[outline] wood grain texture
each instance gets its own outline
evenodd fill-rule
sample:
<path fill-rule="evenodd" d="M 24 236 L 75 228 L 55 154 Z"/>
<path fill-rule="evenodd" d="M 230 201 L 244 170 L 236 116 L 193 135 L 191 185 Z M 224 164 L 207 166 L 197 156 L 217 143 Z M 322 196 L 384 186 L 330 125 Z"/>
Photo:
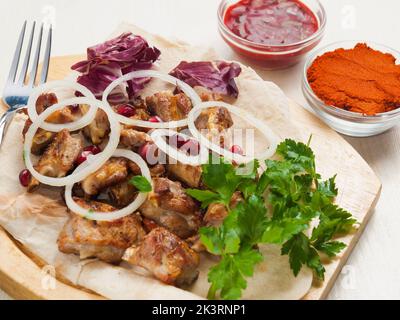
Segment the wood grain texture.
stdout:
<path fill-rule="evenodd" d="M 323 299 L 327 296 L 335 281 L 371 216 L 381 191 L 381 183 L 373 171 L 357 152 L 338 134 L 329 128 L 313 115 L 295 103 L 291 103 L 291 115 L 305 132 L 313 135 L 311 146 L 316 153 L 318 170 L 327 178 L 337 173 L 337 182 L 340 192 L 337 200 L 338 204 L 351 212 L 360 221 L 360 227 L 357 232 L 342 239 L 349 247 L 337 258 L 325 265 L 326 271 L 326 280 L 322 283 L 316 283 L 304 299 Z M 96 299 L 100 297 L 72 287 L 57 280 L 55 290 L 44 290 L 41 285 L 42 273 L 41 268 L 25 254 L 16 245 L 3 230 L 0 231 L 0 286 L 13 297 L 23 299 Z M 50 70 L 50 79 L 61 79 L 69 73 L 69 67 L 82 56 L 66 56 L 52 59 Z"/>

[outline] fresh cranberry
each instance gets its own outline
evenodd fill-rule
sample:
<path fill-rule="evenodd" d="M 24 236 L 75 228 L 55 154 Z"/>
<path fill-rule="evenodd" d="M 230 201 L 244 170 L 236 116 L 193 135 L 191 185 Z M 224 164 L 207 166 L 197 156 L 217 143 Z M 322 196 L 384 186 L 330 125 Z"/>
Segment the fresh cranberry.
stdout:
<path fill-rule="evenodd" d="M 94 155 L 95 155 L 101 152 L 101 150 L 98 146 L 94 145 L 90 145 L 92 146 L 88 146 L 83 149 L 83 151 L 88 151 L 92 153 Z"/>
<path fill-rule="evenodd" d="M 235 154 L 243 155 L 244 154 L 243 150 L 240 146 L 236 145 L 234 145 L 230 148 L 230 152 L 231 152 Z"/>
<path fill-rule="evenodd" d="M 148 121 L 154 123 L 164 122 L 157 116 L 153 116 L 151 117 L 150 117 Z"/>
<path fill-rule="evenodd" d="M 187 142 L 183 144 L 182 149 L 192 156 L 197 156 L 200 152 L 200 145 L 198 141 L 191 139 L 187 141 Z"/>
<path fill-rule="evenodd" d="M 80 105 L 78 104 L 74 104 L 70 106 L 70 108 L 72 112 L 72 113 L 76 113 L 80 111 Z"/>
<path fill-rule="evenodd" d="M 178 149 L 179 149 L 189 141 L 176 133 L 175 135 L 171 136 L 169 140 L 169 144 L 174 147 Z"/>
<path fill-rule="evenodd" d="M 124 105 L 119 105 L 117 108 L 117 113 L 123 116 L 127 117 L 131 117 L 135 115 L 136 114 L 136 110 L 135 109 L 132 105 L 128 104 L 122 104 Z"/>
<path fill-rule="evenodd" d="M 31 174 L 29 170 L 25 169 L 21 171 L 19 175 L 19 180 L 22 186 L 27 187 L 28 187 L 29 184 L 31 179 Z"/>
<path fill-rule="evenodd" d="M 98 146 L 92 145 L 84 148 L 80 155 L 78 157 L 76 161 L 76 164 L 79 165 L 86 161 L 89 155 L 95 155 L 101 152 L 101 150 Z"/>

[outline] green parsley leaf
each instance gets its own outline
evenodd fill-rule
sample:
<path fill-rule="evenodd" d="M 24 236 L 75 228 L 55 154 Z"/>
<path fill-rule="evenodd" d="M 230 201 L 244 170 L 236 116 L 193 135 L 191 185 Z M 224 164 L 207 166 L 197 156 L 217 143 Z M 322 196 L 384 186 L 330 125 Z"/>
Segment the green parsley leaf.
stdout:
<path fill-rule="evenodd" d="M 209 299 L 215 299 L 217 292 L 220 291 L 220 297 L 223 299 L 230 299 L 228 300 L 239 299 L 241 296 L 242 290 L 246 289 L 247 285 L 245 277 L 251 277 L 254 273 L 255 266 L 263 260 L 263 257 L 259 251 L 251 248 L 243 248 L 235 255 L 225 255 L 218 264 L 211 268 L 208 275 L 208 281 L 212 284 L 207 295 Z"/>
<path fill-rule="evenodd" d="M 211 203 L 215 203 L 221 201 L 221 199 L 220 195 L 209 190 L 190 189 L 186 189 L 186 193 L 190 196 L 201 202 L 202 207 L 203 209 L 208 207 Z"/>
<path fill-rule="evenodd" d="M 201 241 L 205 246 L 209 252 L 216 255 L 233 254 L 239 251 L 241 239 L 240 239 L 237 214 L 232 211 L 224 221 L 222 225 L 218 228 L 210 227 L 202 227 L 199 232 Z"/>
<path fill-rule="evenodd" d="M 338 254 L 345 248 L 346 248 L 346 244 L 336 241 L 329 241 L 331 242 L 327 242 L 319 244 L 317 247 L 318 250 L 325 253 L 326 254 L 330 257 L 334 257 Z"/>
<path fill-rule="evenodd" d="M 306 265 L 314 271 L 319 279 L 323 280 L 325 270 L 322 264 L 318 253 L 315 248 L 313 248 L 307 236 L 303 233 L 299 233 L 286 242 L 282 247 L 282 254 L 288 254 L 291 268 L 295 276 L 298 275 L 303 265 Z"/>
<path fill-rule="evenodd" d="M 237 205 L 232 211 L 236 213 L 238 217 L 238 228 L 239 228 L 242 241 L 251 246 L 259 243 L 261 239 L 268 222 L 267 215 L 266 216 L 267 211 L 264 199 L 260 197 L 255 195 L 251 195 L 246 202 L 242 202 Z"/>
<path fill-rule="evenodd" d="M 135 176 L 129 180 L 129 183 L 137 188 L 139 192 L 147 193 L 151 191 L 152 189 L 151 183 L 143 176 Z"/>

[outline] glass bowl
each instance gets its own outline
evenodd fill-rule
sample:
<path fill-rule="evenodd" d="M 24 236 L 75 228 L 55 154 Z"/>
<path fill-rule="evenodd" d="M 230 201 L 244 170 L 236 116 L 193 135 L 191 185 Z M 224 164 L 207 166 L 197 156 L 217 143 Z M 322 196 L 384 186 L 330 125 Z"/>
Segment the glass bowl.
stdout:
<path fill-rule="evenodd" d="M 219 31 L 222 37 L 229 46 L 238 54 L 253 63 L 270 70 L 287 68 L 301 61 L 301 59 L 319 43 L 324 35 L 326 23 L 326 13 L 321 3 L 317 0 L 301 0 L 314 14 L 318 20 L 319 26 L 318 30 L 308 38 L 296 43 L 280 45 L 269 45 L 259 44 L 242 38 L 235 34 L 225 25 L 224 20 L 227 9 L 240 0 L 223 0 L 220 4 L 218 10 L 218 19 Z"/>
<path fill-rule="evenodd" d="M 313 52 L 308 59 L 305 65 L 303 75 L 302 87 L 305 98 L 319 118 L 336 131 L 345 135 L 356 137 L 365 137 L 377 135 L 390 129 L 400 122 L 400 108 L 387 112 L 369 116 L 345 110 L 325 104 L 313 91 L 307 79 L 307 71 L 315 59 L 319 56 L 327 52 L 333 51 L 339 48 L 349 49 L 354 47 L 357 43 L 365 43 L 373 49 L 392 54 L 399 64 L 400 58 L 400 52 L 383 45 L 367 41 L 341 41 L 329 45 Z"/>

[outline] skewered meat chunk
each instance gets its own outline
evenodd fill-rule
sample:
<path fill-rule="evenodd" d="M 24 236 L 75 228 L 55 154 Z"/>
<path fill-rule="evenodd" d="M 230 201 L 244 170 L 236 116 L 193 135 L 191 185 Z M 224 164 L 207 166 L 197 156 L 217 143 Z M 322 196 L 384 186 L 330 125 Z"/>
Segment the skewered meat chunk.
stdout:
<path fill-rule="evenodd" d="M 156 228 L 146 235 L 142 242 L 128 249 L 122 258 L 131 264 L 140 266 L 148 270 L 158 279 L 167 284 L 178 286 L 189 285 L 197 279 L 199 273 L 197 269 L 199 262 L 199 257 L 197 253 L 190 249 L 188 245 L 178 237 L 167 230 L 163 228 Z"/>
<path fill-rule="evenodd" d="M 111 263 L 116 263 L 120 262 L 125 250 L 134 244 L 139 242 L 145 237 L 145 232 L 141 224 L 141 217 L 136 213 L 114 221 L 95 221 L 87 219 L 73 213 L 71 218 L 65 225 L 58 238 L 58 247 L 61 252 L 69 254 L 75 254 L 79 255 L 81 259 L 92 258 L 96 257 L 104 261 Z M 78 198 L 74 198 L 78 205 L 86 209 L 104 212 L 110 212 L 116 210 L 113 206 L 94 201 L 88 202 Z"/>
<path fill-rule="evenodd" d="M 114 204 L 118 207 L 124 207 L 132 203 L 137 195 L 137 190 L 133 185 L 129 183 L 129 181 L 133 176 L 134 175 L 130 175 L 126 180 L 122 182 L 111 187 L 110 188 L 108 193 L 111 201 Z"/>
<path fill-rule="evenodd" d="M 135 148 L 139 147 L 144 144 L 151 141 L 150 137 L 147 133 L 135 130 L 136 129 L 127 128 L 129 129 L 122 129 L 121 131 L 120 140 L 120 144 L 122 147 L 129 148 Z"/>
<path fill-rule="evenodd" d="M 206 213 L 203 218 L 204 224 L 208 226 L 219 227 L 222 223 L 228 214 L 227 208 L 223 204 L 217 203 L 213 203 L 209 205 L 209 206 Z M 233 195 L 230 201 L 230 206 L 231 208 L 235 208 L 239 202 L 243 201 L 243 199 L 242 194 L 238 191 L 233 194 Z"/>
<path fill-rule="evenodd" d="M 77 135 L 72 136 L 68 130 L 64 129 L 56 134 L 54 139 L 41 157 L 35 168 L 39 173 L 46 176 L 59 178 L 65 176 L 74 166 L 74 164 L 80 153 L 83 147 L 83 142 L 81 136 Z M 39 185 L 39 183 L 36 179 L 32 178 L 28 188 L 30 192 L 34 187 Z"/>
<path fill-rule="evenodd" d="M 82 131 L 86 138 L 90 140 L 93 144 L 97 145 L 100 144 L 109 133 L 110 131 L 110 125 L 106 114 L 102 109 L 98 109 L 95 117 L 93 121 L 89 125 L 85 127 Z M 81 105 L 81 109 L 83 112 L 87 112 L 89 106 Z"/>
<path fill-rule="evenodd" d="M 192 166 L 178 162 L 173 164 L 168 164 L 167 168 L 168 170 L 168 175 L 173 178 L 177 179 L 184 183 L 188 186 L 192 188 L 198 188 L 200 185 L 202 170 L 200 166 Z"/>
<path fill-rule="evenodd" d="M 162 177 L 165 174 L 166 170 L 164 165 L 162 164 L 157 164 L 151 167 L 150 168 L 150 173 L 152 178 L 158 177 Z"/>
<path fill-rule="evenodd" d="M 127 178 L 128 174 L 128 167 L 127 160 L 123 158 L 111 158 L 98 170 L 90 175 L 82 181 L 81 186 L 86 195 L 93 196 L 98 194 L 104 189 L 122 182 Z"/>
<path fill-rule="evenodd" d="M 226 108 L 218 107 L 212 107 L 203 111 L 196 120 L 195 124 L 198 130 L 206 129 L 211 131 L 212 130 L 216 130 L 217 132 L 221 132 L 233 126 L 233 121 L 229 112 Z"/>
<path fill-rule="evenodd" d="M 32 141 L 31 152 L 36 155 L 41 155 L 51 142 L 55 136 L 56 134 L 52 132 L 44 130 L 40 128 L 39 128 L 35 134 Z M 23 135 L 25 138 L 25 135 L 32 123 L 31 119 L 27 119 L 23 130 Z"/>
<path fill-rule="evenodd" d="M 185 118 L 192 108 L 192 104 L 191 101 L 185 94 L 181 93 L 175 95 L 169 91 L 163 91 L 146 98 L 146 103 L 148 108 L 151 113 L 155 114 L 161 118 L 161 120 L 166 122 L 180 120 Z"/>
<path fill-rule="evenodd" d="M 161 226 L 166 228 L 175 234 L 182 238 L 186 238 L 197 232 L 201 222 L 199 208 L 194 199 L 187 195 L 179 182 L 174 182 L 166 178 L 154 178 L 153 183 L 154 187 L 147 200 L 139 209 L 143 216 L 154 221 Z"/>
<path fill-rule="evenodd" d="M 221 145 L 221 147 L 224 147 L 226 141 L 225 132 L 228 129 L 233 126 L 233 121 L 229 112 L 226 108 L 216 107 L 211 107 L 201 112 L 201 113 L 195 121 L 195 125 L 198 130 L 207 130 L 205 135 L 209 140 Z"/>

